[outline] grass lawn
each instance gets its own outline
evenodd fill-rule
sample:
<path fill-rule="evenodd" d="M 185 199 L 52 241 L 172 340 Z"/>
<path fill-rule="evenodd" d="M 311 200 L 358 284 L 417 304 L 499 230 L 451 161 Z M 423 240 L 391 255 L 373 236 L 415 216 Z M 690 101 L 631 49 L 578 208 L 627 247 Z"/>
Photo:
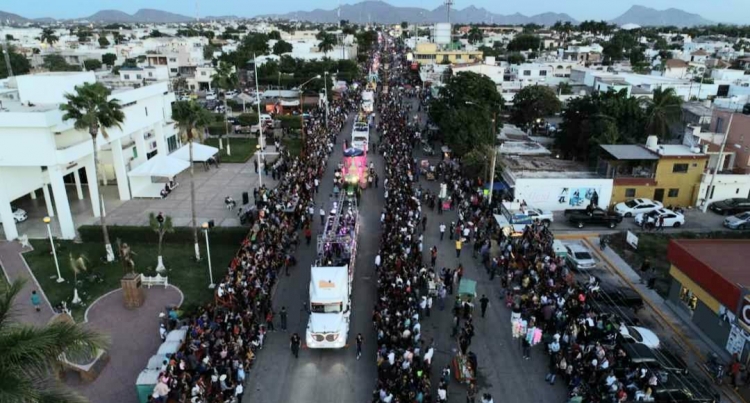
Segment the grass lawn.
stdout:
<path fill-rule="evenodd" d="M 258 142 L 255 138 L 250 139 L 246 138 L 233 138 L 229 139 L 232 155 L 228 156 L 226 153 L 227 138 L 225 136 L 222 140 L 225 149 L 219 151 L 220 161 L 222 163 L 244 163 L 255 153 Z M 205 139 L 204 144 L 218 148 L 218 138 L 211 138 Z"/>
<path fill-rule="evenodd" d="M 35 250 L 23 255 L 50 301 L 55 306 L 65 299 L 76 321 L 82 321 L 85 311 L 91 303 L 106 292 L 119 288 L 123 272 L 122 267 L 119 262 L 108 264 L 100 262 L 100 258 L 104 256 L 104 246 L 99 243 L 89 243 L 77 244 L 70 241 L 59 241 L 60 246 L 57 251 L 62 276 L 66 281 L 60 284 L 56 282 L 56 271 L 49 243 L 42 240 L 32 241 Z M 183 308 L 188 310 L 197 305 L 209 302 L 212 297 L 212 291 L 208 289 L 209 279 L 207 262 L 205 258 L 205 244 L 201 243 L 201 252 L 204 256 L 204 260 L 198 263 L 193 261 L 193 250 L 191 244 L 165 244 L 163 246 L 163 259 L 168 272 L 169 283 L 179 288 L 184 294 Z M 154 275 L 157 262 L 157 245 L 153 243 L 137 243 L 129 245 L 136 254 L 135 258 L 136 270 L 145 275 Z M 71 253 L 75 258 L 82 254 L 88 257 L 88 273 L 99 273 L 103 280 L 99 282 L 91 281 L 87 273 L 83 273 L 78 276 L 78 293 L 83 302 L 80 306 L 73 306 L 70 302 L 73 297 L 73 284 L 74 274 L 70 268 L 69 259 Z M 225 272 L 228 264 L 240 245 L 228 245 L 216 243 L 211 245 L 211 258 L 215 282 Z"/>
<path fill-rule="evenodd" d="M 285 137 L 282 141 L 283 146 L 289 151 L 290 155 L 295 156 L 301 155 L 302 147 L 302 139 L 299 137 Z"/>
<path fill-rule="evenodd" d="M 656 272 L 657 280 L 655 284 L 655 289 L 661 296 L 666 297 L 668 293 L 670 281 L 669 273 L 670 263 L 667 258 L 667 248 L 670 239 L 745 239 L 750 238 L 750 232 L 744 231 L 719 231 L 702 233 L 696 232 L 660 233 L 641 232 L 636 234 L 638 238 L 638 249 L 636 250 L 626 243 L 626 232 L 620 232 L 611 236 L 609 246 L 635 270 L 639 271 L 644 260 L 649 259 Z"/>

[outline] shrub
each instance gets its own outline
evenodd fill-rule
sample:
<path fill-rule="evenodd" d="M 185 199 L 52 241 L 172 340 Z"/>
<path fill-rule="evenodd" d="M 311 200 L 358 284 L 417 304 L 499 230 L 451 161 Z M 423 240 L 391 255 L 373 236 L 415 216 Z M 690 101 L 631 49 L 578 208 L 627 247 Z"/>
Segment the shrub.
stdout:
<path fill-rule="evenodd" d="M 108 226 L 109 235 L 112 242 L 119 238 L 124 242 L 135 244 L 136 243 L 158 243 L 158 235 L 150 227 L 130 226 Z M 244 227 L 215 227 L 210 230 L 211 243 L 218 242 L 229 245 L 234 244 L 239 245 L 248 234 L 248 229 Z M 193 233 L 191 227 L 174 227 L 174 233 L 165 235 L 163 242 L 170 244 L 193 244 Z M 95 225 L 85 225 L 78 228 L 78 231 L 83 242 L 103 242 L 103 238 L 101 226 Z M 201 236 L 199 233 L 199 241 L 203 243 Z"/>

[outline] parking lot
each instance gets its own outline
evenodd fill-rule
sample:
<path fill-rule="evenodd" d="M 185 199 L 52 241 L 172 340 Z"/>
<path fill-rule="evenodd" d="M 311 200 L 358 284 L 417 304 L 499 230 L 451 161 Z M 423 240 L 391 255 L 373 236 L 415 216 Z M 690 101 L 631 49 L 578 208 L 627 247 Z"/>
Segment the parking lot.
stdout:
<path fill-rule="evenodd" d="M 617 297 L 603 296 L 592 301 L 592 305 L 598 310 L 618 315 L 624 324 L 648 329 L 658 337 L 660 347 L 656 355 L 660 360 L 669 361 L 667 357 L 676 357 L 693 377 L 704 383 L 704 388 L 712 388 L 721 394 L 721 402 L 743 402 L 740 397 L 727 386 L 719 387 L 713 384 L 708 375 L 702 368 L 707 354 L 706 347 L 697 335 L 691 334 L 686 324 L 680 322 L 656 293 L 646 289 L 646 286 L 639 283 L 633 283 L 633 278 L 626 273 L 622 273 L 610 257 L 612 252 L 603 253 L 598 247 L 594 239 L 562 240 L 562 244 L 572 249 L 583 248 L 590 253 L 596 262 L 596 268 L 575 272 L 575 280 L 581 282 L 589 282 L 592 275 L 598 279 L 602 290 L 614 296 L 614 291 L 623 290 L 623 297 L 617 301 Z M 630 307 L 636 297 L 643 300 L 643 307 L 636 311 Z"/>
<path fill-rule="evenodd" d="M 695 207 L 684 211 L 685 220 L 685 224 L 678 228 L 673 228 L 665 227 L 663 231 L 670 232 L 693 231 L 707 232 L 708 231 L 720 231 L 727 230 L 722 224 L 725 217 L 710 211 L 704 213 Z M 555 233 L 560 233 L 581 231 L 592 232 L 609 232 L 610 230 L 604 226 L 591 225 L 587 226 L 582 229 L 577 228 L 570 224 L 562 211 L 554 212 L 554 220 L 550 228 Z M 635 222 L 635 218 L 624 218 L 622 222 L 616 227 L 615 231 L 642 230 Z"/>

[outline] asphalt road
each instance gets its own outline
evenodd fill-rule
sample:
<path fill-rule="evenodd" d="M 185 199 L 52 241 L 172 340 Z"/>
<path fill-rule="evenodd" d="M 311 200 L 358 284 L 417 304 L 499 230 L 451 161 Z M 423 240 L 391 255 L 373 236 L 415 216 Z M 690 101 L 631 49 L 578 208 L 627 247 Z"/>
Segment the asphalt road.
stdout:
<path fill-rule="evenodd" d="M 277 331 L 269 334 L 248 377 L 244 402 L 263 403 L 291 402 L 350 403 L 369 401 L 376 378 L 374 333 L 371 320 L 371 312 L 376 296 L 376 279 L 374 271 L 374 260 L 379 247 L 380 237 L 379 216 L 384 204 L 382 188 L 365 190 L 359 202 L 360 226 L 358 250 L 355 266 L 351 323 L 347 347 L 335 351 L 301 348 L 299 359 L 295 359 L 289 348 L 289 337 L 296 331 L 304 341 L 308 315 L 303 309 L 303 304 L 309 301 L 310 268 L 316 257 L 315 242 L 305 246 L 304 237 L 296 253 L 297 265 L 291 271 L 291 277 L 282 276 L 274 296 L 274 308 L 277 312 L 285 305 L 288 311 L 288 332 Z M 333 186 L 333 171 L 342 158 L 343 141 L 349 137 L 352 129 L 354 115 L 351 115 L 339 137 L 320 184 L 320 192 L 316 197 L 316 213 L 322 205 L 328 211 L 331 207 L 330 197 Z M 361 332 L 365 339 L 362 359 L 356 360 L 354 338 Z M 374 160 L 377 173 L 383 178 L 382 157 L 372 155 L 367 158 Z M 317 212 L 313 229 L 314 237 L 322 230 Z"/>

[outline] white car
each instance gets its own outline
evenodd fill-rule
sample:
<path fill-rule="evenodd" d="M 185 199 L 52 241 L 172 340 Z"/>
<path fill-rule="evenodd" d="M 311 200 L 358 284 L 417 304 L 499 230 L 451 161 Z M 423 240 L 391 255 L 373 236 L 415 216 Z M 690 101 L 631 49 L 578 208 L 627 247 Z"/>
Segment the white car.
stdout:
<path fill-rule="evenodd" d="M 614 208 L 614 212 L 624 217 L 632 217 L 638 214 L 651 212 L 664 206 L 660 201 L 653 201 L 649 199 L 637 198 L 638 199 L 633 199 L 626 202 L 617 203 Z"/>
<path fill-rule="evenodd" d="M 24 210 L 11 205 L 11 207 L 13 218 L 16 223 L 19 223 L 27 220 L 28 218 L 26 211 Z M 0 224 L 2 224 L 1 220 Z"/>
<path fill-rule="evenodd" d="M 572 268 L 579 271 L 590 270 L 596 268 L 597 262 L 586 247 L 580 244 L 566 244 L 565 247 L 567 253 L 566 260 Z"/>
<path fill-rule="evenodd" d="M 678 228 L 683 225 L 684 225 L 685 221 L 684 215 L 672 211 L 664 208 L 660 208 L 648 213 L 640 213 L 635 216 L 635 221 L 637 225 L 642 226 L 649 224 L 658 225 L 658 220 L 662 217 L 664 217 L 664 227 L 671 227 Z"/>
<path fill-rule="evenodd" d="M 225 97 L 230 98 L 232 98 L 238 95 L 238 92 L 235 90 L 230 90 L 225 93 Z"/>
<path fill-rule="evenodd" d="M 620 328 L 620 334 L 625 342 L 641 344 L 649 348 L 656 349 L 660 347 L 660 341 L 658 337 L 655 333 L 648 329 L 641 327 L 621 325 Z"/>

